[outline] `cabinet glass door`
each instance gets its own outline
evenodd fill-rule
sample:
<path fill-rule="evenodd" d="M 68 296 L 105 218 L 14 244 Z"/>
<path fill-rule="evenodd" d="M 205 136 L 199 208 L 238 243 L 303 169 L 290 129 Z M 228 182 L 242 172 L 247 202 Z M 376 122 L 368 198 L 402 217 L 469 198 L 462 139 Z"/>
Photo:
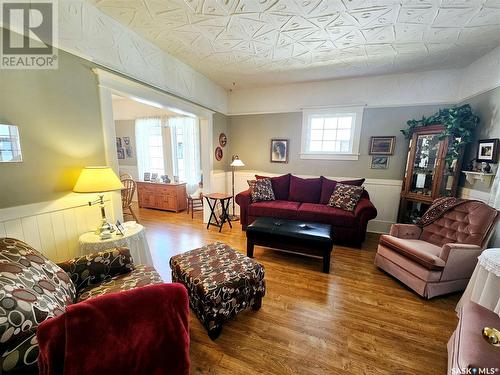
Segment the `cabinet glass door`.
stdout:
<path fill-rule="evenodd" d="M 437 172 L 436 169 L 438 165 L 440 142 L 438 134 L 422 134 L 417 136 L 416 140 L 415 153 L 413 164 L 413 168 L 409 190 L 412 193 L 424 196 L 431 196 L 432 194 L 433 182 Z"/>

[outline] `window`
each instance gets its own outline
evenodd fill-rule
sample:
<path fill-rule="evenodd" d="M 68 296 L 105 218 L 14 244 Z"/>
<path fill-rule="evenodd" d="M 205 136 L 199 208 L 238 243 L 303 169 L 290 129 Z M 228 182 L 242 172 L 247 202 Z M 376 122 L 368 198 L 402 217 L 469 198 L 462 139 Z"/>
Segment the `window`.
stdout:
<path fill-rule="evenodd" d="M 156 173 L 159 175 L 165 174 L 165 168 L 164 147 L 162 127 L 162 121 L 160 117 L 138 118 L 135 123 L 136 143 L 136 151 L 138 164 L 139 174 L 141 178 L 145 172 Z"/>
<path fill-rule="evenodd" d="M 22 161 L 22 158 L 20 144 L 19 135 L 17 126 L 0 124 L 0 162 L 18 162 Z"/>
<path fill-rule="evenodd" d="M 303 112 L 301 159 L 328 159 L 351 160 L 358 160 L 359 144 L 363 112 L 363 107 L 350 107 L 347 108 L 308 109 Z"/>

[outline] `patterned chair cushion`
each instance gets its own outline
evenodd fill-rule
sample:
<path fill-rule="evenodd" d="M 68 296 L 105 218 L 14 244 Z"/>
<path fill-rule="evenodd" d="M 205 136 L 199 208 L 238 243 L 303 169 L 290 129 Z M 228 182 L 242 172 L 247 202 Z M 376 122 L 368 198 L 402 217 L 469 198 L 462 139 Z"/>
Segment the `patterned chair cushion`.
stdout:
<path fill-rule="evenodd" d="M 62 269 L 68 273 L 76 287 L 78 294 L 83 289 L 102 282 L 111 278 L 117 275 L 129 273 L 134 269 L 134 264 L 129 249 L 125 248 L 115 248 L 108 250 L 86 255 L 75 258 L 58 264 Z"/>
<path fill-rule="evenodd" d="M 78 295 L 77 302 L 79 302 L 105 294 L 123 291 L 132 289 L 152 284 L 164 283 L 160 276 L 153 267 L 144 265 L 138 265 L 130 272 L 126 274 L 121 274 L 113 277 L 97 285 L 91 285 L 81 290 L 80 294 Z"/>
<path fill-rule="evenodd" d="M 20 351 L 19 347 L 27 345 L 27 350 L 34 346 L 30 344 L 37 326 L 46 319 L 64 313 L 65 307 L 74 301 L 76 294 L 75 286 L 64 270 L 22 241 L 10 238 L 0 238 L 0 348 L 2 355 L 2 370 L 6 371 L 29 364 L 33 357 L 30 353 Z"/>
<path fill-rule="evenodd" d="M 236 251 L 224 243 L 217 242 L 175 256 L 170 259 L 170 266 L 172 270 L 172 281 L 184 284 L 188 290 L 190 298 L 190 304 L 196 314 L 207 330 L 211 330 L 233 317 L 240 311 L 252 306 L 265 295 L 264 267 L 256 261 Z"/>
<path fill-rule="evenodd" d="M 251 194 L 252 202 L 265 201 L 271 201 L 275 200 L 274 192 L 272 187 L 272 183 L 270 178 L 262 178 L 264 179 L 250 180 L 247 181 L 251 190 Z"/>
<path fill-rule="evenodd" d="M 329 201 L 328 206 L 335 207 L 348 211 L 354 211 L 364 191 L 364 187 L 360 186 L 346 185 L 347 184 L 338 183 L 335 188 L 331 196 Z"/>

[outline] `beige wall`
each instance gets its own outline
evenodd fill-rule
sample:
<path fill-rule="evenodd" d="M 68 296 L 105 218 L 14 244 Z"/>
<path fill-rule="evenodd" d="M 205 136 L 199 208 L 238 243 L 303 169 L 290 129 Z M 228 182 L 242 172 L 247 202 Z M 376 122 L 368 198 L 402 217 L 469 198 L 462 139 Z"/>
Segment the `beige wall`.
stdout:
<path fill-rule="evenodd" d="M 474 139 L 466 148 L 464 159 L 464 166 L 472 159 L 476 157 L 477 149 L 477 141 L 481 139 L 500 138 L 500 88 L 495 89 L 474 97 L 461 104 L 470 104 L 472 108 L 478 115 L 481 121 L 479 127 L 475 133 Z M 488 184 L 477 182 L 472 185 L 467 182 L 463 174 L 461 174 L 460 186 L 487 192 L 490 192 L 490 184 Z"/>
<path fill-rule="evenodd" d="M 130 137 L 130 144 L 132 148 L 132 158 L 128 158 L 125 152 L 125 159 L 118 159 L 118 164 L 121 166 L 133 166 L 137 167 L 136 145 L 135 134 L 135 120 L 118 120 L 120 121 L 115 121 L 116 137 L 120 137 L 122 142 L 122 146 L 125 151 L 126 147 L 124 143 L 123 137 Z"/>
<path fill-rule="evenodd" d="M 220 113 L 216 112 L 213 116 L 213 146 L 212 153 L 214 153 L 217 146 L 219 146 L 219 133 L 225 133 L 228 138 L 228 142 L 226 146 L 222 148 L 223 150 L 223 157 L 221 161 L 217 161 L 214 155 L 214 159 L 213 170 L 228 170 L 230 162 L 231 162 L 230 145 L 233 141 L 229 135 L 228 121 L 228 117 Z"/>
<path fill-rule="evenodd" d="M 102 165 L 105 161 L 103 137 L 96 75 L 91 71 L 92 63 L 59 50 L 59 70 L 0 70 L 0 123 L 14 124 L 19 127 L 23 157 L 23 163 L 0 163 L 0 208 L 45 201 L 56 199 L 70 192 L 82 167 L 89 165 Z"/>
<path fill-rule="evenodd" d="M 229 145 L 231 153 L 238 154 L 246 165 L 245 169 L 264 171 L 271 173 L 291 173 L 307 175 L 319 175 L 389 179 L 403 179 L 408 144 L 399 130 L 406 127 L 406 120 L 430 115 L 438 110 L 440 106 L 415 106 L 411 107 L 377 108 L 367 108 L 364 112 L 360 146 L 360 156 L 358 161 L 304 160 L 299 158 L 301 139 L 302 112 L 272 114 L 229 116 Z M 370 157 L 368 153 L 370 136 L 397 136 L 395 154 L 391 157 L 388 170 L 371 170 L 369 165 Z M 285 138 L 290 140 L 289 159 L 289 164 L 270 163 L 270 138 Z"/>

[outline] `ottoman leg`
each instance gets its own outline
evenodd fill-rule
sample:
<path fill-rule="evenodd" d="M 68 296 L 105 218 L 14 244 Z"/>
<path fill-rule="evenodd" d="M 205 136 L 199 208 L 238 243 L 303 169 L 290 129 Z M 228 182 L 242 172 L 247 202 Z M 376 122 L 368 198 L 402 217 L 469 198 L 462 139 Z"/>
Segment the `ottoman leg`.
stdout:
<path fill-rule="evenodd" d="M 252 310 L 256 311 L 260 310 L 260 309 L 262 305 L 262 296 L 259 294 L 260 295 L 256 296 L 254 302 L 252 306 L 251 305 Z"/>
<path fill-rule="evenodd" d="M 254 250 L 254 242 L 247 238 L 247 256 L 251 258 L 253 258 Z"/>
<path fill-rule="evenodd" d="M 331 251 L 331 249 L 329 249 L 325 251 L 323 257 L 323 273 L 329 273 L 330 269 Z"/>
<path fill-rule="evenodd" d="M 214 326 L 212 329 L 208 330 L 208 335 L 211 340 L 214 341 L 218 338 L 222 330 L 222 325 L 217 325 L 219 326 Z"/>

